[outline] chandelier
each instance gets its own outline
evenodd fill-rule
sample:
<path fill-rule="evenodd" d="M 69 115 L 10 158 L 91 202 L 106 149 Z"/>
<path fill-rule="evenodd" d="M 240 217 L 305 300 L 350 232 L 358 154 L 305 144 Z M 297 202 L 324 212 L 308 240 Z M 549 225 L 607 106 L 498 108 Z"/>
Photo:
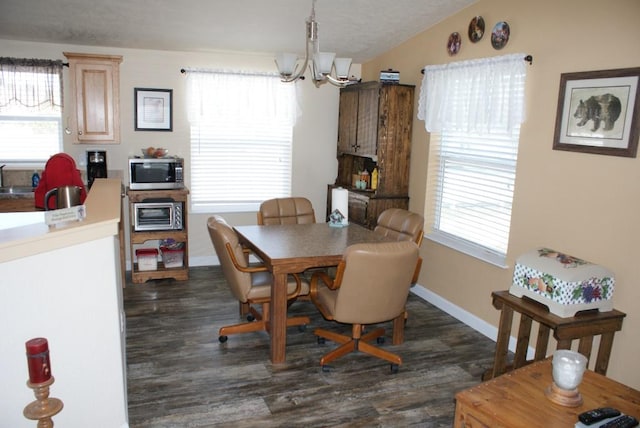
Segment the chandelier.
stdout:
<path fill-rule="evenodd" d="M 348 76 L 349 70 L 351 63 L 351 58 L 335 58 L 336 53 L 324 52 L 320 52 L 319 48 L 318 31 L 318 24 L 315 19 L 315 0 L 313 0 L 312 5 L 311 14 L 306 21 L 306 44 L 304 60 L 300 68 L 298 65 L 298 56 L 293 53 L 281 53 L 276 55 L 275 61 L 283 82 L 294 82 L 300 79 L 304 79 L 304 74 L 308 64 L 314 84 L 318 87 L 323 83 L 328 82 L 336 86 L 343 87 L 349 83 Z M 335 67 L 335 77 L 330 74 Z"/>

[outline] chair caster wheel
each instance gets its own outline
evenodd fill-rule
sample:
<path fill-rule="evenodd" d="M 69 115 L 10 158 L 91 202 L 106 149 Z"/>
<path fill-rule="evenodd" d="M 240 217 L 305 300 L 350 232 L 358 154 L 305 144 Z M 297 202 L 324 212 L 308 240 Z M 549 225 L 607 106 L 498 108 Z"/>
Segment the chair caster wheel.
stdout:
<path fill-rule="evenodd" d="M 249 313 L 246 317 L 247 321 L 251 322 L 255 321 L 255 319 L 254 315 L 250 314 Z"/>
<path fill-rule="evenodd" d="M 317 339 L 317 343 L 321 345 L 326 343 L 326 339 L 322 337 L 318 336 Z"/>
<path fill-rule="evenodd" d="M 393 374 L 397 374 L 399 370 L 399 365 L 395 364 L 391 364 L 390 367 L 390 372 Z"/>
<path fill-rule="evenodd" d="M 327 373 L 331 371 L 331 367 L 327 365 L 322 365 L 322 372 Z"/>
<path fill-rule="evenodd" d="M 299 332 L 303 332 L 306 331 L 307 325 L 305 324 L 303 324 L 298 326 L 298 330 Z"/>
<path fill-rule="evenodd" d="M 223 335 L 224 336 L 219 336 L 218 340 L 219 340 L 220 343 L 225 343 L 227 341 L 228 337 Z"/>
<path fill-rule="evenodd" d="M 381 344 L 385 343 L 385 337 L 381 336 L 376 338 L 376 342 L 379 344 Z"/>

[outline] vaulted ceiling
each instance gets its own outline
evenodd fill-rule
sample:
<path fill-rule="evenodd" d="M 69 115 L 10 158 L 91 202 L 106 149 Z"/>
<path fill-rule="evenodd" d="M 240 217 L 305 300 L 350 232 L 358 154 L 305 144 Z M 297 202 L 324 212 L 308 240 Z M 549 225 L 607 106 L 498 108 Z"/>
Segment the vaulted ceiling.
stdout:
<path fill-rule="evenodd" d="M 310 15 L 312 0 L 106 0 L 1 0 L 0 5 L 0 39 L 95 46 L 185 51 L 234 51 L 270 53 L 281 52 L 303 53 L 305 44 L 305 20 Z M 338 56 L 351 57 L 355 62 L 362 63 L 390 49 L 475 2 L 470 0 L 317 0 L 315 7 L 321 50 L 337 52 Z"/>

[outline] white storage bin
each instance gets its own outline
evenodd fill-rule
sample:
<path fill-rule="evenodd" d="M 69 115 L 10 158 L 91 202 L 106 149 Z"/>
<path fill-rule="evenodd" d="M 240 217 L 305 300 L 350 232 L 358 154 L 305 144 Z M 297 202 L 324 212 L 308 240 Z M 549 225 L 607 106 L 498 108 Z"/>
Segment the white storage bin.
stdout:
<path fill-rule="evenodd" d="M 158 254 L 158 250 L 154 248 L 142 248 L 135 251 L 137 256 L 138 264 L 138 271 L 150 271 L 157 270 Z"/>
<path fill-rule="evenodd" d="M 165 268 L 178 268 L 183 267 L 184 252 L 184 248 L 175 248 L 161 247 L 161 252 L 163 263 Z"/>

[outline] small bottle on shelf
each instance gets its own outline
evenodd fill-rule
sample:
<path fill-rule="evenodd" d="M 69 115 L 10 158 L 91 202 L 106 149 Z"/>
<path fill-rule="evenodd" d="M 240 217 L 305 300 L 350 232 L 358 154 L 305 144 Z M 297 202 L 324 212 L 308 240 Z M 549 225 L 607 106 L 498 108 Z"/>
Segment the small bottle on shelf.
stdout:
<path fill-rule="evenodd" d="M 362 179 L 364 183 L 364 184 L 363 188 L 365 189 L 370 188 L 370 175 L 368 171 L 366 170 L 364 170 L 362 174 Z"/>
<path fill-rule="evenodd" d="M 379 173 L 377 167 L 375 167 L 371 175 L 371 188 L 372 190 L 376 190 L 378 185 L 378 177 Z"/>
<path fill-rule="evenodd" d="M 33 188 L 37 188 L 39 184 L 40 178 L 40 177 L 37 171 L 34 171 L 32 177 L 32 186 Z"/>

